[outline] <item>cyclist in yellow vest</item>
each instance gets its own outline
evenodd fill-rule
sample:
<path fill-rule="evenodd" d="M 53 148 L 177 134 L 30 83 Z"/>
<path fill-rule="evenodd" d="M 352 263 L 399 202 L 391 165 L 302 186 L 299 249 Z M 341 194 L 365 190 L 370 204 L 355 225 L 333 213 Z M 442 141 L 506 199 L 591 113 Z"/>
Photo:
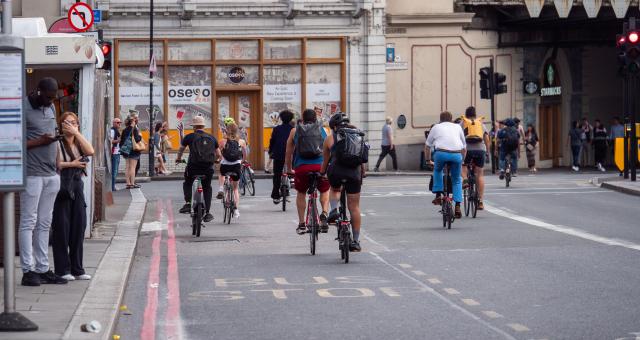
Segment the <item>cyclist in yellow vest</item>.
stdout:
<path fill-rule="evenodd" d="M 484 210 L 483 198 L 485 183 L 483 173 L 483 168 L 485 163 L 489 156 L 487 150 L 490 150 L 490 141 L 488 132 L 484 126 L 482 117 L 477 118 L 475 106 L 469 106 L 466 110 L 461 122 L 460 123 L 464 132 L 467 144 L 467 152 L 463 164 L 462 170 L 463 186 L 467 185 L 467 164 L 475 164 L 474 171 L 478 187 L 478 210 Z"/>

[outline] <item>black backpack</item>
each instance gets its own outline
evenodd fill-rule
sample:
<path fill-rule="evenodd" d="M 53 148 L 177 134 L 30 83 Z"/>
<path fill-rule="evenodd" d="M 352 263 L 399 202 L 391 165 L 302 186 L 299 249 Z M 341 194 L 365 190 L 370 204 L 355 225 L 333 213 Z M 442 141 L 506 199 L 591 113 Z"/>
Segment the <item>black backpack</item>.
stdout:
<path fill-rule="evenodd" d="M 242 150 L 238 141 L 237 140 L 227 139 L 227 140 L 223 149 L 222 152 L 224 159 L 230 162 L 234 162 L 242 159 L 243 153 L 242 155 Z"/>
<path fill-rule="evenodd" d="M 340 164 L 346 167 L 354 168 L 364 163 L 368 163 L 368 154 L 369 148 L 364 139 L 364 133 L 359 130 L 350 128 L 342 128 L 337 131 L 334 138 L 335 146 L 334 150 L 336 159 Z"/>
<path fill-rule="evenodd" d="M 314 159 L 322 155 L 322 146 L 324 141 L 321 133 L 322 123 L 317 121 L 316 123 L 306 124 L 298 124 L 296 128 L 296 133 L 297 137 L 296 146 L 297 153 L 301 159 Z"/>
<path fill-rule="evenodd" d="M 502 139 L 502 147 L 508 152 L 518 149 L 520 139 L 520 135 L 516 127 L 507 127 L 503 129 L 504 135 Z"/>
<path fill-rule="evenodd" d="M 194 163 L 201 164 L 213 165 L 215 161 L 215 156 L 216 144 L 214 139 L 212 136 L 205 134 L 196 134 L 194 139 L 189 147 L 190 149 L 190 161 Z"/>

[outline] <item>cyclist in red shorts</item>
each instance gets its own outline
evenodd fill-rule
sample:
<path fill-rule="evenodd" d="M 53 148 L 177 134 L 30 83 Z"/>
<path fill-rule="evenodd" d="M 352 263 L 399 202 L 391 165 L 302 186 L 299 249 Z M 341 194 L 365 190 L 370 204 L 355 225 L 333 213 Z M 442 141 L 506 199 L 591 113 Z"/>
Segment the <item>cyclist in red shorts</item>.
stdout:
<path fill-rule="evenodd" d="M 285 161 L 288 172 L 295 174 L 295 188 L 297 192 L 296 203 L 299 221 L 296 231 L 299 235 L 305 234 L 307 230 L 304 222 L 307 192 L 309 188 L 309 178 L 308 174 L 314 172 L 320 172 L 323 161 L 322 149 L 324 141 L 327 137 L 327 133 L 324 129 L 321 121 L 318 121 L 315 111 L 308 109 L 302 113 L 302 119 L 290 133 L 287 141 Z M 319 176 L 317 188 L 320 193 L 320 201 L 322 208 L 322 212 L 320 215 L 321 227 L 320 225 L 321 232 L 326 233 L 328 230 L 327 215 L 329 204 L 329 184 L 326 178 Z"/>

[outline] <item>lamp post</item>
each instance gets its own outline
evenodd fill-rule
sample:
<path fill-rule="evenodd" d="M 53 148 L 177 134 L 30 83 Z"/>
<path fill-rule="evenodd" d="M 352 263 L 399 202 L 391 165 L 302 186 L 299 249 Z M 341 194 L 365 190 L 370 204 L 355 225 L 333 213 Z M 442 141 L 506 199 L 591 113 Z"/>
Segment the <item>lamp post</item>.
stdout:
<path fill-rule="evenodd" d="M 150 95 L 149 110 L 149 160 L 149 176 L 155 176 L 154 155 L 154 130 L 153 126 L 155 119 L 155 113 L 153 101 L 153 86 L 155 67 L 155 63 L 153 43 L 153 33 L 154 23 L 153 19 L 154 15 L 154 1 L 150 0 L 150 29 L 149 48 L 150 52 L 149 57 L 149 91 Z"/>

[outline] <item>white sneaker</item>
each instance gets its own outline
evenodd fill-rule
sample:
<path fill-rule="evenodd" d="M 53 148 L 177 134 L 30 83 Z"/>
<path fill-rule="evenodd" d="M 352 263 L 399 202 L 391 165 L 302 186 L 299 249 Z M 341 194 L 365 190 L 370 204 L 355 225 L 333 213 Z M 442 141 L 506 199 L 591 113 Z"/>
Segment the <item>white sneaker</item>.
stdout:
<path fill-rule="evenodd" d="M 572 166 L 572 170 L 576 172 L 579 171 L 579 167 L 575 166 Z"/>
<path fill-rule="evenodd" d="M 92 278 L 91 275 L 87 274 L 81 274 L 83 275 L 76 276 L 75 279 L 80 280 L 90 280 Z"/>
<path fill-rule="evenodd" d="M 75 281 L 76 279 L 73 275 L 69 274 L 65 274 L 67 275 L 63 275 L 62 278 L 67 280 L 68 281 Z"/>
<path fill-rule="evenodd" d="M 240 215 L 239 210 L 237 209 L 234 210 L 233 218 L 238 219 Z"/>

